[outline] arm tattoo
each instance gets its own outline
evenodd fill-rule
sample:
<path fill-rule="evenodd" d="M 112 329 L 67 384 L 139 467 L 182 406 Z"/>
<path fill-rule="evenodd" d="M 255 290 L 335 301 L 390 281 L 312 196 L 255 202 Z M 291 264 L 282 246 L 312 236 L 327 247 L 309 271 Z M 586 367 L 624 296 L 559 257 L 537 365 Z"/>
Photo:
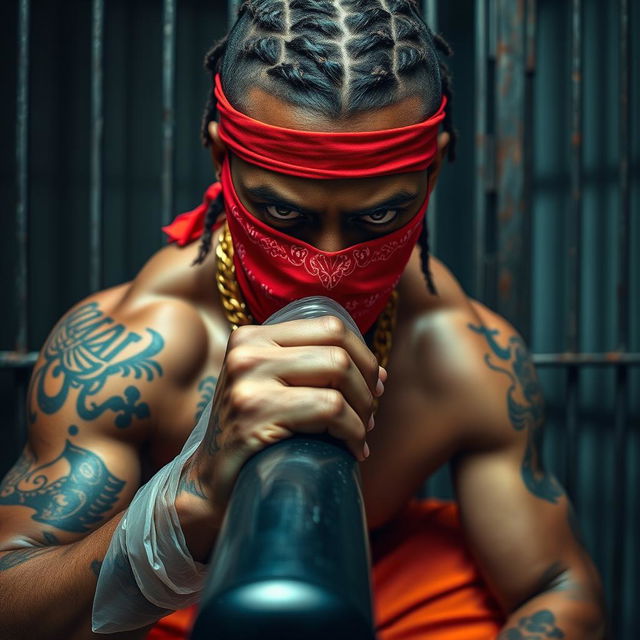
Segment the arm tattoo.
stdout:
<path fill-rule="evenodd" d="M 96 577 L 99 577 L 100 572 L 102 564 L 102 562 L 98 560 L 94 560 L 93 562 L 92 560 L 90 567 L 92 571 Z"/>
<path fill-rule="evenodd" d="M 138 333 L 128 331 L 123 324 L 115 324 L 113 319 L 104 315 L 97 303 L 93 302 L 79 307 L 64 318 L 53 332 L 42 350 L 43 363 L 34 371 L 29 391 L 29 418 L 32 423 L 36 421 L 38 409 L 47 414 L 53 414 L 62 408 L 67 400 L 70 390 L 77 390 L 76 410 L 80 418 L 87 421 L 93 420 L 107 411 L 115 413 L 114 425 L 120 428 L 127 428 L 134 418 L 147 418 L 150 414 L 149 405 L 140 401 L 141 393 L 135 385 L 127 386 L 122 395 L 114 395 L 99 402 L 97 397 L 110 377 L 117 375 L 124 377 L 131 376 L 136 380 L 145 377 L 148 382 L 163 374 L 162 368 L 154 358 L 164 348 L 164 340 L 157 331 L 147 328 L 146 340 Z"/>
<path fill-rule="evenodd" d="M 540 445 L 541 429 L 544 418 L 544 407 L 542 394 L 533 363 L 524 343 L 520 337 L 512 335 L 504 348 L 495 340 L 499 330 L 468 324 L 469 329 L 484 336 L 491 351 L 485 354 L 485 362 L 489 368 L 508 376 L 511 382 L 506 398 L 509 416 L 513 428 L 518 431 L 526 430 L 527 440 L 521 471 L 522 478 L 529 491 L 537 497 L 556 504 L 564 492 L 561 486 L 554 476 L 544 470 L 540 457 Z M 496 358 L 502 365 L 496 363 L 492 358 Z"/>
<path fill-rule="evenodd" d="M 36 466 L 36 459 L 27 449 L 0 485 L 0 505 L 20 505 L 36 510 L 31 519 L 71 532 L 80 533 L 87 532 L 104 519 L 104 515 L 112 508 L 126 483 L 110 473 L 101 458 L 87 449 L 79 447 L 66 440 L 64 449 L 60 455 L 47 464 Z"/>
<path fill-rule="evenodd" d="M 190 479 L 183 475 L 180 479 L 178 487 L 178 492 L 179 494 L 183 492 L 189 493 L 203 499 L 207 499 L 206 495 L 203 491 L 201 487 L 200 483 Z"/>
<path fill-rule="evenodd" d="M 194 418 L 195 423 L 197 423 L 208 404 L 212 400 L 215 390 L 217 382 L 217 378 L 213 376 L 207 376 L 198 384 L 198 389 L 201 393 L 201 398 L 197 405 L 197 411 Z"/>
<path fill-rule="evenodd" d="M 218 437 L 223 431 L 221 427 L 219 418 L 214 406 L 212 410 L 209 427 L 205 436 L 206 444 L 206 449 L 209 455 L 213 455 L 220 450 L 220 445 L 218 441 Z"/>
<path fill-rule="evenodd" d="M 518 622 L 517 627 L 506 629 L 500 633 L 498 640 L 536 640 L 561 639 L 565 637 L 564 632 L 556 626 L 554 614 L 548 608 L 537 612 L 529 616 L 521 618 Z"/>
<path fill-rule="evenodd" d="M 51 551 L 53 547 L 60 544 L 59 540 L 54 535 L 49 532 L 43 532 L 45 543 L 41 544 L 37 544 L 30 548 L 21 549 L 7 552 L 0 557 L 0 571 L 4 571 L 19 565 L 33 558 Z"/>

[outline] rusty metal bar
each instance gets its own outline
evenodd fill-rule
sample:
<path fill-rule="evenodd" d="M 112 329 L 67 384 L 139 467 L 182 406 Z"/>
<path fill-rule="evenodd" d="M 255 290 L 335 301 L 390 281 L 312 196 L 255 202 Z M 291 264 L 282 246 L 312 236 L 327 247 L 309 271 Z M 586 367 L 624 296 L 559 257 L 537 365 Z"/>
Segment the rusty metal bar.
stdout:
<path fill-rule="evenodd" d="M 26 351 L 28 340 L 28 245 L 27 241 L 29 204 L 28 194 L 29 92 L 29 46 L 30 0 L 19 0 L 18 7 L 17 34 L 17 80 L 16 103 L 16 189 L 17 193 L 16 214 L 16 260 L 17 264 L 16 281 L 16 295 L 15 310 L 17 326 L 15 341 L 15 349 L 22 354 Z"/>
<path fill-rule="evenodd" d="M 583 8 L 582 0 L 571 0 L 571 74 L 570 83 L 571 87 L 570 106 L 571 110 L 570 133 L 570 203 L 567 222 L 568 252 L 567 259 L 568 267 L 567 298 L 568 302 L 565 347 L 569 352 L 578 352 L 580 348 L 579 319 L 581 292 L 581 249 L 580 244 L 582 232 L 582 128 L 583 124 L 582 103 L 583 83 L 582 72 L 583 67 L 582 50 Z M 576 442 L 579 434 L 577 398 L 578 394 L 579 372 L 577 366 L 568 366 L 567 374 L 565 403 L 566 411 L 566 432 L 565 463 L 567 491 L 576 500 L 575 496 L 578 463 Z"/>
<path fill-rule="evenodd" d="M 487 4 L 487 0 L 478 0 L 475 4 L 477 13 L 475 23 L 475 148 L 474 152 L 475 174 L 474 203 L 474 254 L 476 268 L 475 273 L 475 296 L 481 300 L 485 300 L 486 225 L 487 142 Z"/>
<path fill-rule="evenodd" d="M 528 258 L 529 223 L 525 201 L 525 161 L 524 135 L 525 125 L 525 30 L 526 20 L 524 0 L 497 0 L 498 13 L 497 24 L 495 122 L 498 264 L 497 297 L 497 310 L 515 325 L 525 336 L 529 336 L 530 277 L 531 273 Z"/>
<path fill-rule="evenodd" d="M 630 323 L 629 304 L 631 213 L 629 169 L 630 147 L 630 119 L 631 71 L 629 8 L 629 0 L 619 0 L 619 193 L 618 237 L 617 336 L 617 349 L 623 352 L 628 348 Z M 629 398 L 628 369 L 621 367 L 616 370 L 616 399 L 614 419 L 614 452 L 618 477 L 616 507 L 613 517 L 613 535 L 618 544 L 612 545 L 611 570 L 611 591 L 610 598 L 614 633 L 619 637 L 622 625 L 618 622 L 624 618 L 624 609 L 625 555 L 625 540 L 628 534 L 627 521 L 628 482 L 627 477 L 627 449 L 629 445 L 629 427 L 628 404 Z"/>
<path fill-rule="evenodd" d="M 92 36 L 91 59 L 92 74 L 91 97 L 91 167 L 90 190 L 90 291 L 95 291 L 101 288 L 103 273 L 103 255 L 102 238 L 103 216 L 102 200 L 103 188 L 103 129 L 104 125 L 103 106 L 103 53 L 104 31 L 104 0 L 93 0 L 92 7 Z"/>
<path fill-rule="evenodd" d="M 436 255 L 438 251 L 438 190 L 437 186 L 431 195 L 427 217 L 427 221 L 429 221 L 429 240 L 430 250 Z M 438 31 L 438 0 L 424 0 L 423 5 L 423 17 L 426 22 L 434 33 Z"/>
<path fill-rule="evenodd" d="M 640 365 L 640 353 L 635 353 L 614 351 L 607 353 L 543 353 L 533 354 L 533 360 L 536 366 L 544 366 L 548 367 L 559 366 L 563 367 L 586 366 L 617 366 L 621 367 L 630 366 L 636 366 Z"/>
<path fill-rule="evenodd" d="M 162 188 L 161 221 L 163 225 L 169 223 L 174 213 L 174 180 L 175 136 L 175 60 L 176 0 L 164 0 L 163 7 L 163 33 L 162 56 L 163 61 L 162 76 L 162 125 L 163 147 Z"/>
<path fill-rule="evenodd" d="M 549 368 L 556 367 L 577 367 L 581 366 L 602 367 L 612 367 L 623 368 L 633 366 L 640 366 L 640 353 L 620 352 L 615 351 L 608 353 L 536 353 L 532 354 L 533 361 L 536 366 Z M 11 368 L 32 366 L 36 361 L 38 353 L 34 352 L 22 353 L 14 351 L 0 351 L 0 368 Z"/>

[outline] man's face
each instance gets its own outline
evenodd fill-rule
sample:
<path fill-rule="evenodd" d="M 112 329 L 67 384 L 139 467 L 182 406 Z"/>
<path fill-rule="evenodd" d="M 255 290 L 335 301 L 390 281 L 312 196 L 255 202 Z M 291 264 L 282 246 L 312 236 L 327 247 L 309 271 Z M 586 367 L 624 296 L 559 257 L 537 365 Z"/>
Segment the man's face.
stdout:
<path fill-rule="evenodd" d="M 433 189 L 441 157 L 428 170 L 417 172 L 357 179 L 308 179 L 273 172 L 246 162 L 235 156 L 231 156 L 231 168 L 234 185 L 240 200 L 251 213 L 270 226 L 310 244 L 324 251 L 334 251 L 387 234 L 403 226 L 420 210 L 429 189 Z M 416 97 L 407 98 L 397 103 L 378 110 L 357 115 L 341 121 L 319 118 L 308 111 L 292 105 L 258 88 L 254 88 L 250 95 L 248 115 L 267 124 L 294 129 L 317 131 L 371 131 L 406 126 L 422 120 L 422 101 Z M 223 151 L 215 125 L 209 129 L 212 135 L 214 160 L 219 163 Z"/>

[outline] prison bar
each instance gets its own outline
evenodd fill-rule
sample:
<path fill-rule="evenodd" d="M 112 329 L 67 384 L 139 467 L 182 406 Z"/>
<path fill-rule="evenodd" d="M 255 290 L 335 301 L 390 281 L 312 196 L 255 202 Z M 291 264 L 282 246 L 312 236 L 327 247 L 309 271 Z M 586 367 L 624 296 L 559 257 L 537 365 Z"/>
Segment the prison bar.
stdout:
<path fill-rule="evenodd" d="M 429 242 L 431 251 L 436 255 L 438 251 L 438 191 L 437 185 L 430 198 L 427 217 L 429 234 Z M 434 34 L 438 31 L 438 0 L 423 0 L 423 18 Z"/>
<path fill-rule="evenodd" d="M 90 288 L 92 292 L 100 289 L 102 285 L 103 271 L 103 248 L 102 244 L 103 214 L 103 137 L 104 130 L 103 73 L 104 13 L 104 0 L 93 0 L 92 5 L 91 84 L 91 123 L 90 200 L 89 208 L 90 214 Z"/>
<path fill-rule="evenodd" d="M 525 116 L 525 67 L 526 63 L 525 38 L 525 0 L 498 0 L 495 99 L 495 143 L 497 207 L 496 211 L 497 255 L 498 278 L 497 283 L 497 310 L 520 329 L 525 336 L 529 336 L 529 320 L 527 310 L 530 286 L 530 273 L 524 268 L 527 261 L 528 221 L 528 208 L 525 204 L 524 124 Z"/>
<path fill-rule="evenodd" d="M 618 367 L 640 366 L 640 353 L 614 351 L 606 353 L 532 353 L 532 360 L 537 367 L 576 367 L 581 366 L 604 367 Z M 20 368 L 31 367 L 37 360 L 38 352 L 21 353 L 14 351 L 0 351 L 0 368 Z"/>
<path fill-rule="evenodd" d="M 162 75 L 162 136 L 163 144 L 161 221 L 162 225 L 168 224 L 172 219 L 174 212 L 174 187 L 175 127 L 175 56 L 176 44 L 175 40 L 176 18 L 176 0 L 164 0 L 163 6 Z"/>
<path fill-rule="evenodd" d="M 568 304 L 565 333 L 565 350 L 578 353 L 580 342 L 580 329 L 578 316 L 581 298 L 581 247 L 582 225 L 582 130 L 583 122 L 582 105 L 583 83 L 582 35 L 583 25 L 583 0 L 571 0 L 571 12 L 570 111 L 570 205 L 568 209 L 567 224 Z M 566 371 L 565 405 L 566 409 L 566 426 L 564 442 L 564 459 L 566 486 L 570 496 L 578 503 L 577 470 L 579 466 L 577 441 L 579 428 L 578 417 L 579 370 L 577 366 L 569 366 Z"/>
<path fill-rule="evenodd" d="M 28 229 L 28 138 L 29 104 L 29 38 L 30 0 L 19 0 L 18 8 L 17 41 L 18 48 L 17 57 L 16 127 L 16 183 L 17 195 L 16 218 L 16 259 L 17 263 L 16 282 L 16 318 L 17 324 L 15 342 L 15 348 L 18 353 L 26 353 L 28 342 L 28 245 L 27 239 Z"/>
<path fill-rule="evenodd" d="M 629 31 L 629 0 L 619 0 L 618 6 L 619 14 L 619 201 L 618 224 L 618 279 L 616 307 L 618 311 L 617 324 L 617 349 L 627 351 L 629 340 L 629 303 L 628 299 L 630 275 L 630 214 L 629 168 L 630 146 L 630 111 L 629 106 L 631 82 L 630 75 L 631 64 Z M 616 487 L 617 503 L 613 518 L 613 539 L 620 542 L 625 539 L 628 494 L 627 485 L 627 449 L 629 441 L 628 392 L 628 368 L 621 367 L 616 370 L 616 394 L 614 418 L 614 457 L 619 480 Z M 621 630 L 617 628 L 624 615 L 625 544 L 612 544 L 610 603 L 614 636 L 619 638 Z"/>
<path fill-rule="evenodd" d="M 486 251 L 486 202 L 487 180 L 487 101 L 487 0 L 476 0 L 475 39 L 475 149 L 474 153 L 475 173 L 474 205 L 475 219 L 474 238 L 475 280 L 474 284 L 476 297 L 482 300 L 486 300 L 486 265 L 485 261 Z"/>

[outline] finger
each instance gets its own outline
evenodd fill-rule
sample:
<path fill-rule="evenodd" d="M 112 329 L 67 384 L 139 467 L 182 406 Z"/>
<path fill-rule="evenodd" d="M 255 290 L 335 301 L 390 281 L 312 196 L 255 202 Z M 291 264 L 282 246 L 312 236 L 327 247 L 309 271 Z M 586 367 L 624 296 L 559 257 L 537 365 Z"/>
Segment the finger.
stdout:
<path fill-rule="evenodd" d="M 325 316 L 317 318 L 291 321 L 273 325 L 249 326 L 241 327 L 233 333 L 230 339 L 230 344 L 237 345 L 265 341 L 284 347 L 333 345 L 341 347 L 346 350 L 361 373 L 371 393 L 375 395 L 379 376 L 379 368 L 375 357 L 360 337 L 355 335 L 340 319 L 334 316 Z"/>
<path fill-rule="evenodd" d="M 368 425 L 374 408 L 374 398 L 360 371 L 355 365 L 347 351 L 340 347 L 330 346 L 307 346 L 274 349 L 270 348 L 252 348 L 252 357 L 261 363 L 254 366 L 248 377 L 255 378 L 263 376 L 272 379 L 276 378 L 286 385 L 301 387 L 307 386 L 331 388 L 339 390 L 350 405 L 358 415 L 365 426 Z"/>
<path fill-rule="evenodd" d="M 291 387 L 285 389 L 271 402 L 272 406 L 265 413 L 265 429 L 270 426 L 277 427 L 296 433 L 327 433 L 344 442 L 353 455 L 360 461 L 365 460 L 365 430 L 361 420 L 339 391 L 312 387 Z M 268 417 L 269 413 L 274 417 L 271 421 Z"/>

